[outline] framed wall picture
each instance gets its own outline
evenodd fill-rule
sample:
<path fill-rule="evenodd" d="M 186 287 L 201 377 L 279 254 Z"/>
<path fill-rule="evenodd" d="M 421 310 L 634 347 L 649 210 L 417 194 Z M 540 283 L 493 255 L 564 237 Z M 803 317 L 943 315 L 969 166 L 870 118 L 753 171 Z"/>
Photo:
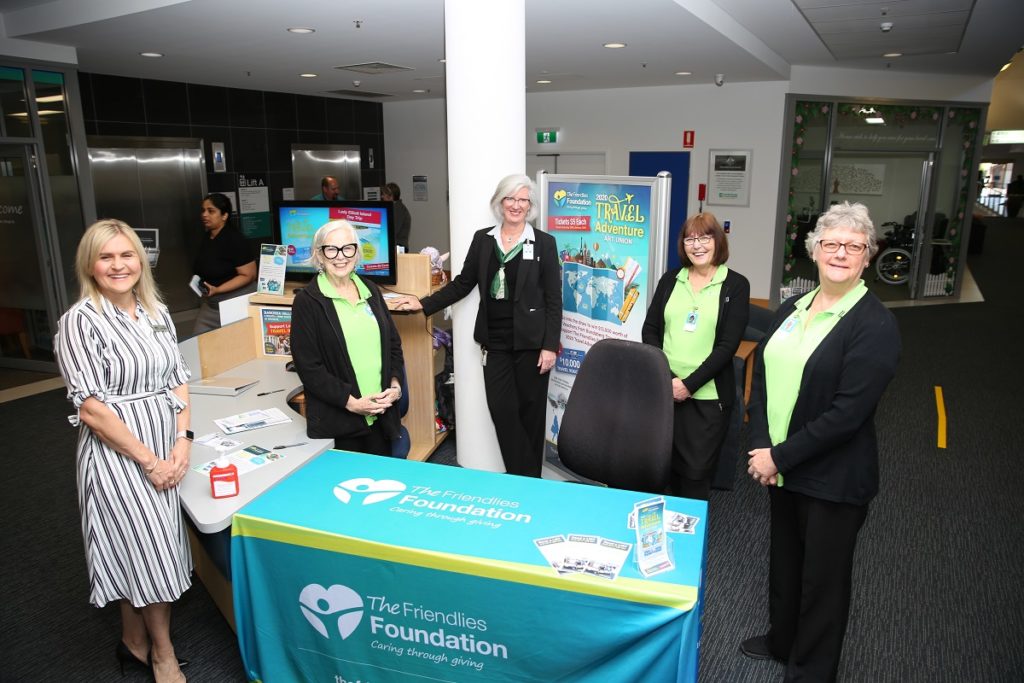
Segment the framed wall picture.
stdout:
<path fill-rule="evenodd" d="M 708 192 L 707 205 L 749 206 L 750 181 L 752 169 L 752 150 L 719 150 L 711 149 L 709 155 Z"/>

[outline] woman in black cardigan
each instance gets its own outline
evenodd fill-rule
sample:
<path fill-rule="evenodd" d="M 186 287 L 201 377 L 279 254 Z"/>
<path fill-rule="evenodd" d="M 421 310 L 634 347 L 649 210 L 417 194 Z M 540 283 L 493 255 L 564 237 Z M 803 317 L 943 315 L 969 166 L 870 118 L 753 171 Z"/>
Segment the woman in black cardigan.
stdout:
<path fill-rule="evenodd" d="M 507 473 L 539 477 L 542 467 L 548 374 L 554 365 L 559 344 L 562 310 L 560 265 L 554 238 L 528 224 L 538 213 L 534 183 L 526 175 L 511 175 L 501 180 L 491 199 L 492 210 L 501 223 L 475 232 L 460 274 L 438 292 L 422 299 L 404 297 L 398 301 L 398 310 L 421 310 L 430 315 L 462 299 L 475 288 L 479 289 L 480 301 L 473 337 L 482 347 L 486 398 Z"/>
<path fill-rule="evenodd" d="M 736 393 L 733 359 L 749 317 L 749 283 L 745 277 L 725 267 L 729 254 L 727 237 L 714 215 L 706 212 L 688 218 L 679 234 L 678 251 L 683 267 L 665 273 L 658 284 L 642 329 L 642 341 L 665 350 L 673 376 L 674 421 L 671 488 L 673 495 L 708 500 L 711 481 L 727 431 Z"/>
<path fill-rule="evenodd" d="M 399 434 L 400 418 L 397 405 L 400 398 L 404 366 L 400 338 L 378 287 L 353 273 L 361 255 L 356 230 L 346 221 L 333 221 L 321 227 L 314 236 L 312 260 L 320 269 L 318 277 L 296 293 L 292 313 L 291 347 L 296 370 L 302 382 L 307 402 L 307 435 L 312 438 L 334 438 L 337 449 L 389 456 L 392 442 Z"/>
<path fill-rule="evenodd" d="M 860 277 L 878 248 L 874 228 L 865 206 L 843 202 L 822 215 L 805 243 L 819 271 L 819 288 L 784 302 L 757 353 L 750 407 L 750 458 L 747 473 L 770 490 L 771 540 L 769 579 L 769 633 L 743 641 L 741 651 L 752 658 L 774 658 L 787 664 L 785 681 L 835 681 L 849 612 L 855 543 L 872 499 L 878 491 L 878 452 L 873 412 L 897 367 L 901 344 L 895 318 L 865 286 Z"/>

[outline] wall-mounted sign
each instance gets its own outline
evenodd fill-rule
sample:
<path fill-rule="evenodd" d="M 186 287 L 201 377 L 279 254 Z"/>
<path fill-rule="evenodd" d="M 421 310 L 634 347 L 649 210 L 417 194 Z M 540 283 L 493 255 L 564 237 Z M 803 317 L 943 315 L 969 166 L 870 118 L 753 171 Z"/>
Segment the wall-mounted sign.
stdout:
<path fill-rule="evenodd" d="M 238 206 L 240 218 L 240 226 L 242 234 L 249 238 L 270 237 L 272 233 L 268 183 L 265 174 L 238 174 Z"/>
<path fill-rule="evenodd" d="M 691 149 L 694 147 L 695 137 L 695 130 L 685 130 L 683 133 L 683 149 Z"/>
<path fill-rule="evenodd" d="M 557 142 L 558 128 L 536 128 L 536 135 L 537 143 L 542 144 Z"/>
<path fill-rule="evenodd" d="M 988 144 L 1019 144 L 1024 143 L 1024 130 L 998 130 L 991 131 Z"/>
<path fill-rule="evenodd" d="M 710 205 L 749 206 L 750 181 L 752 168 L 752 150 L 709 150 L 708 198 L 706 202 Z"/>

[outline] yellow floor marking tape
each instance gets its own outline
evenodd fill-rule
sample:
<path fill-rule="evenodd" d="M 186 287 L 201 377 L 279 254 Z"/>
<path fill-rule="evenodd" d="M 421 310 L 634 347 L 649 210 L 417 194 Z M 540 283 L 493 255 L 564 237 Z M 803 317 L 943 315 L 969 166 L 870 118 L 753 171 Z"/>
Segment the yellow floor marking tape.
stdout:
<path fill-rule="evenodd" d="M 937 446 L 942 449 L 946 449 L 946 413 L 944 403 L 943 394 L 941 386 L 934 386 L 937 415 Z"/>

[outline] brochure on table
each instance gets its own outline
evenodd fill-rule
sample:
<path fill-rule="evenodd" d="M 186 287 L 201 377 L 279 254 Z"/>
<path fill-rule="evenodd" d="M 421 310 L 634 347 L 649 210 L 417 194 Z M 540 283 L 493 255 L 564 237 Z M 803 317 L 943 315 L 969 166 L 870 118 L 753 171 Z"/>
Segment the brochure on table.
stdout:
<path fill-rule="evenodd" d="M 666 174 L 656 177 L 552 175 L 541 171 L 537 177 L 541 200 L 539 227 L 555 237 L 561 266 L 563 317 L 559 353 L 548 384 L 546 455 L 550 465 L 560 466 L 557 456 L 558 427 L 578 371 L 589 348 L 600 339 L 613 338 L 640 341 L 648 304 L 658 280 L 665 270 L 671 178 Z"/>

